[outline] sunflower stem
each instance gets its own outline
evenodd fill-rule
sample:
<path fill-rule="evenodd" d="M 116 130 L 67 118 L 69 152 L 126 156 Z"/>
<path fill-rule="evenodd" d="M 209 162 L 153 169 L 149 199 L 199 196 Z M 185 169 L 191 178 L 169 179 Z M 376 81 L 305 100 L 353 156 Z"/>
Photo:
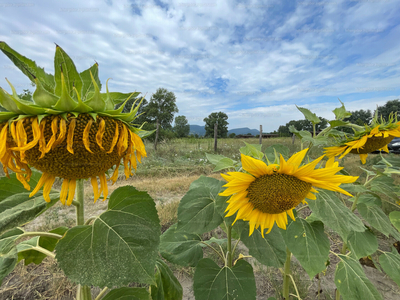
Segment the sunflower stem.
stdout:
<path fill-rule="evenodd" d="M 228 227 L 227 230 L 227 264 L 230 269 L 232 266 L 232 239 L 231 241 L 232 226 L 226 226 Z"/>
<path fill-rule="evenodd" d="M 78 181 L 77 179 L 76 194 L 76 202 L 80 205 L 76 205 L 76 216 L 77 218 L 76 223 L 79 227 L 79 225 L 83 225 L 85 224 L 84 215 L 84 184 L 83 179 L 79 179 Z M 91 294 L 91 290 L 89 286 L 86 286 L 78 285 L 77 292 L 77 300 L 90 300 L 92 299 Z"/>
<path fill-rule="evenodd" d="M 77 225 L 83 225 L 85 224 L 84 217 L 84 188 L 83 181 L 84 180 L 80 179 L 78 180 L 77 181 L 77 188 L 76 199 L 79 204 L 76 207 Z"/>
<path fill-rule="evenodd" d="M 286 249 L 286 260 L 284 265 L 284 269 L 283 288 L 283 297 L 285 300 L 289 300 L 289 287 L 291 279 L 290 276 L 291 276 L 290 263 L 291 257 L 291 253 L 287 247 Z"/>
<path fill-rule="evenodd" d="M 360 194 L 361 193 L 357 193 L 354 198 L 353 204 L 352 205 L 351 210 L 353 213 L 356 208 L 357 204 Z"/>

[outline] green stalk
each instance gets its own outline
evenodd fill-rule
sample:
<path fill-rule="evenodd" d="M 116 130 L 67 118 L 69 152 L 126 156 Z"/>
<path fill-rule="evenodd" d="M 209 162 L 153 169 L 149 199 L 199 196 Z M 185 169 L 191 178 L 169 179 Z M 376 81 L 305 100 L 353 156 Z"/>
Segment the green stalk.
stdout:
<path fill-rule="evenodd" d="M 76 223 L 79 227 L 79 225 L 83 225 L 85 224 L 84 215 L 84 184 L 83 179 L 79 179 L 78 181 L 77 179 L 76 196 L 76 202 L 80 205 L 76 205 L 76 216 L 77 218 Z M 90 300 L 92 299 L 91 294 L 91 290 L 89 286 L 84 286 L 78 285 L 77 294 L 77 300 Z"/>
<path fill-rule="evenodd" d="M 228 226 L 227 231 L 227 265 L 230 269 L 232 266 L 232 243 L 231 238 L 232 226 Z"/>
<path fill-rule="evenodd" d="M 286 260 L 284 265 L 283 290 L 283 297 L 285 300 L 289 300 L 289 292 L 290 278 L 291 272 L 290 267 L 291 253 L 287 247 L 286 250 Z"/>

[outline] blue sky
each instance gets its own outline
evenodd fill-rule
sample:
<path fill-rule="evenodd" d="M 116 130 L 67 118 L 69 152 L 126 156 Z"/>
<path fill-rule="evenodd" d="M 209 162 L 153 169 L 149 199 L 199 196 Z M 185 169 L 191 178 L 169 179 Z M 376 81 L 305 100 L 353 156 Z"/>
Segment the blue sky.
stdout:
<path fill-rule="evenodd" d="M 264 132 L 270 132 L 290 121 L 304 118 L 295 105 L 309 108 L 321 117 L 333 119 L 332 110 L 340 105 L 339 97 L 348 110 L 369 109 L 373 111 L 377 105 L 384 105 L 386 101 L 400 98 L 400 6 L 398 1 L 386 0 L 292 1 L 259 1 L 187 0 L 165 1 L 161 0 L 139 1 L 41 1 L 25 0 L 20 2 L 0 0 L 0 39 L 22 54 L 34 60 L 48 72 L 53 73 L 54 42 L 60 45 L 74 60 L 78 70 L 82 71 L 97 61 L 102 83 L 108 78 L 110 91 L 141 91 L 148 100 L 158 87 L 163 87 L 175 93 L 180 115 L 185 115 L 191 124 L 204 125 L 203 119 L 213 112 L 223 111 L 228 115 L 229 129 L 247 127 L 256 129 L 263 125 Z M 33 90 L 26 78 L 4 55 L 0 55 L 0 86 L 10 91 L 5 76 L 13 83 L 19 92 L 27 88 Z"/>

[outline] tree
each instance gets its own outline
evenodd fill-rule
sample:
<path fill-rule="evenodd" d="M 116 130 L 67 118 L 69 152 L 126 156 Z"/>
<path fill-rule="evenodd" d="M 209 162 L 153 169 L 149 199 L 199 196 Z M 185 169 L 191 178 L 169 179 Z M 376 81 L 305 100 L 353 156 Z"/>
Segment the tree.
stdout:
<path fill-rule="evenodd" d="M 359 110 L 351 112 L 352 115 L 348 118 L 345 119 L 345 121 L 349 121 L 354 124 L 362 126 L 366 124 L 368 125 L 372 119 L 372 114 L 370 110 L 366 110 L 360 109 L 362 110 Z"/>
<path fill-rule="evenodd" d="M 379 119 L 382 115 L 382 119 L 383 118 L 387 121 L 391 112 L 399 114 L 400 112 L 400 102 L 398 98 L 397 100 L 395 100 L 387 101 L 385 105 L 381 106 L 378 106 L 377 110 Z M 374 115 L 376 112 L 375 110 L 375 112 Z"/>
<path fill-rule="evenodd" d="M 189 134 L 190 130 L 190 126 L 186 117 L 182 115 L 183 116 L 179 116 L 175 117 L 175 125 L 173 131 L 176 133 L 177 137 L 187 137 Z"/>
<path fill-rule="evenodd" d="M 236 136 L 236 134 L 234 133 L 230 133 L 229 136 L 229 138 L 235 138 Z"/>
<path fill-rule="evenodd" d="M 158 88 L 155 94 L 153 94 L 147 107 L 147 118 L 150 122 L 155 123 L 156 131 L 154 146 L 155 150 L 157 150 L 157 145 L 160 129 L 159 131 L 159 127 L 165 130 L 170 130 L 173 119 L 174 114 L 179 111 L 176 104 L 176 98 L 174 93 L 169 91 L 164 88 Z"/>
<path fill-rule="evenodd" d="M 217 131 L 217 137 L 220 138 L 225 138 L 227 137 L 228 129 L 227 125 L 229 124 L 227 121 L 228 117 L 225 113 L 221 112 L 213 112 L 215 113 L 211 113 L 208 117 L 204 118 L 205 126 L 206 133 L 205 134 L 206 137 L 214 137 L 214 125 L 217 121 L 218 122 Z"/>

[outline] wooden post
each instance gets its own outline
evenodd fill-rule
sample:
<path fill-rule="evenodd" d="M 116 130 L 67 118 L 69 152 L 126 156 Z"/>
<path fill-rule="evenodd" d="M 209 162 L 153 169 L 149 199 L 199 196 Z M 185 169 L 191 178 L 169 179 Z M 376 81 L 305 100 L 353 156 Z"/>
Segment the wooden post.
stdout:
<path fill-rule="evenodd" d="M 217 150 L 217 133 L 218 125 L 218 121 L 216 121 L 216 123 L 214 125 L 214 151 L 216 154 Z"/>
<path fill-rule="evenodd" d="M 159 123 L 157 118 L 156 123 L 156 134 L 154 144 L 154 148 L 156 152 L 157 150 L 157 145 L 159 133 Z"/>
<path fill-rule="evenodd" d="M 260 125 L 260 131 L 259 140 L 259 144 L 262 144 L 262 125 Z"/>

